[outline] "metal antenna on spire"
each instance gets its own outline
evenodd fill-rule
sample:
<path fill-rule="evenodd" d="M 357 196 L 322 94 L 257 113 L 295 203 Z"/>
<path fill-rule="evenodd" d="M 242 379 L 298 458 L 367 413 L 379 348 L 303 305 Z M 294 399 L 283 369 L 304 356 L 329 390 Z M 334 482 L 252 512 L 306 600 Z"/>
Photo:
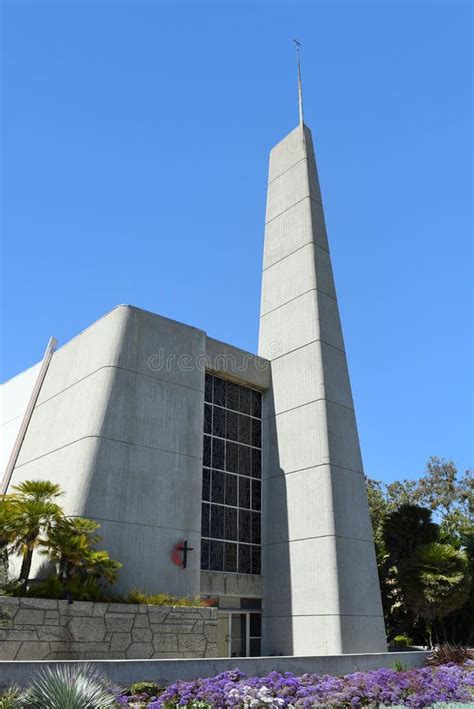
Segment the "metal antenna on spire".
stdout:
<path fill-rule="evenodd" d="M 296 39 L 292 41 L 294 41 L 296 48 L 297 58 L 298 80 L 298 87 L 299 109 L 299 121 L 302 126 L 304 122 L 303 105 L 302 84 L 301 76 L 300 59 L 300 50 L 302 43 Z"/>

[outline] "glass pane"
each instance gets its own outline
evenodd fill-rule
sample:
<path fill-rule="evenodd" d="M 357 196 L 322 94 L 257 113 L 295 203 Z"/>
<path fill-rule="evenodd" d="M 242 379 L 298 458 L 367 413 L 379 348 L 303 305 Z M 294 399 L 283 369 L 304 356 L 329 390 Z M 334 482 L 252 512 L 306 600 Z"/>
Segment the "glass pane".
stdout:
<path fill-rule="evenodd" d="M 203 469 L 203 474 L 202 495 L 202 499 L 206 501 L 210 501 L 210 478 L 211 474 L 209 469 Z"/>
<path fill-rule="evenodd" d="M 212 375 L 206 374 L 205 379 L 205 401 L 210 402 L 212 402 L 213 379 Z"/>
<path fill-rule="evenodd" d="M 261 482 L 258 480 L 251 480 L 252 494 L 252 509 L 259 511 L 261 510 Z"/>
<path fill-rule="evenodd" d="M 212 455 L 212 467 L 224 470 L 225 445 L 225 441 L 220 439 L 213 438 Z"/>
<path fill-rule="evenodd" d="M 239 455 L 239 448 L 238 444 L 228 441 L 226 444 L 226 470 L 233 472 L 238 472 L 239 468 L 238 453 Z"/>
<path fill-rule="evenodd" d="M 230 411 L 226 411 L 226 429 L 225 434 L 226 438 L 234 441 L 238 440 L 238 414 L 234 412 Z"/>
<path fill-rule="evenodd" d="M 250 641 L 250 649 L 249 647 L 251 657 L 259 657 L 261 654 L 261 639 L 259 638 L 251 638 Z"/>
<path fill-rule="evenodd" d="M 205 404 L 204 411 L 204 432 L 210 434 L 212 433 L 212 406 L 209 404 Z"/>
<path fill-rule="evenodd" d="M 219 571 L 223 571 L 223 557 L 224 543 L 220 541 L 216 541 L 210 540 L 210 561 L 209 566 L 210 570 Z"/>
<path fill-rule="evenodd" d="M 238 480 L 237 476 L 231 474 L 227 474 L 225 484 L 225 504 L 237 506 L 237 484 Z"/>
<path fill-rule="evenodd" d="M 225 496 L 224 494 L 225 486 L 225 473 L 215 470 L 212 475 L 211 498 L 212 502 L 219 503 L 223 504 Z"/>
<path fill-rule="evenodd" d="M 256 417 L 261 418 L 261 393 L 253 390 L 251 392 L 251 414 Z"/>
<path fill-rule="evenodd" d="M 226 381 L 216 377 L 214 379 L 214 404 L 221 406 L 225 406 L 226 402 Z"/>
<path fill-rule="evenodd" d="M 261 478 L 261 451 L 259 450 L 252 449 L 252 468 L 251 472 L 253 477 L 257 478 Z"/>
<path fill-rule="evenodd" d="M 241 657 L 246 656 L 246 614 L 233 614 L 231 616 L 231 656 L 236 657 Z"/>
<path fill-rule="evenodd" d="M 213 420 L 212 431 L 213 435 L 223 438 L 225 434 L 225 410 L 221 408 L 217 407 L 213 407 L 214 410 L 213 415 Z"/>
<path fill-rule="evenodd" d="M 251 424 L 251 420 L 249 416 L 239 415 L 239 442 L 243 443 L 250 444 L 251 440 L 251 430 L 250 428 Z"/>
<path fill-rule="evenodd" d="M 239 484 L 239 506 L 246 509 L 250 509 L 250 478 L 240 477 Z"/>
<path fill-rule="evenodd" d="M 225 510 L 224 517 L 225 521 L 224 538 L 228 540 L 237 540 L 237 515 L 238 511 L 234 508 L 224 508 Z"/>
<path fill-rule="evenodd" d="M 238 410 L 239 402 L 239 386 L 236 384 L 227 381 L 227 407 L 234 410 Z"/>
<path fill-rule="evenodd" d="M 251 419 L 251 437 L 252 445 L 259 448 L 261 447 L 261 424 L 260 420 L 256 419 Z"/>
<path fill-rule="evenodd" d="M 261 574 L 261 551 L 260 547 L 253 546 L 251 552 L 252 559 L 251 560 L 251 573 L 256 574 Z"/>
<path fill-rule="evenodd" d="M 222 539 L 224 530 L 224 507 L 216 505 L 211 505 L 211 515 L 210 536 L 216 539 Z"/>
<path fill-rule="evenodd" d="M 208 436 L 204 436 L 203 455 L 203 464 L 206 468 L 211 466 L 211 438 Z"/>
<path fill-rule="evenodd" d="M 251 449 L 246 446 L 239 446 L 239 473 L 243 475 L 250 475 L 250 465 Z"/>
<path fill-rule="evenodd" d="M 210 532 L 210 505 L 203 503 L 202 506 L 202 514 L 201 529 L 201 533 L 203 537 L 208 537 Z"/>
<path fill-rule="evenodd" d="M 252 512 L 251 515 L 252 542 L 252 543 L 257 544 L 261 544 L 261 517 L 260 513 Z"/>
<path fill-rule="evenodd" d="M 207 540 L 202 540 L 201 543 L 201 569 L 207 570 L 209 567 L 209 541 Z"/>
<path fill-rule="evenodd" d="M 239 541 L 251 543 L 251 527 L 250 512 L 246 510 L 239 510 Z"/>
<path fill-rule="evenodd" d="M 241 385 L 239 388 L 239 410 L 241 413 L 250 414 L 250 389 Z"/>
<path fill-rule="evenodd" d="M 261 637 L 261 613 L 250 613 L 250 637 L 259 638 Z"/>
<path fill-rule="evenodd" d="M 224 571 L 231 572 L 237 572 L 237 544 L 227 543 L 226 541 L 224 549 Z"/>
<path fill-rule="evenodd" d="M 240 573 L 251 573 L 251 557 L 250 546 L 245 544 L 239 544 L 238 554 L 239 556 L 239 561 L 238 565 Z"/>

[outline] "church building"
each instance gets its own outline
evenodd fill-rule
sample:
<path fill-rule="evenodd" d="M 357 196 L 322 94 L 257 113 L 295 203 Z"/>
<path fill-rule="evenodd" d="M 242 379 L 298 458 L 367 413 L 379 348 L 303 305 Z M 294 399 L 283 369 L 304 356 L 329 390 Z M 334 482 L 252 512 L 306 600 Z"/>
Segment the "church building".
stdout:
<path fill-rule="evenodd" d="M 385 632 L 363 467 L 311 133 L 304 120 L 300 95 L 300 124 L 270 151 L 265 229 L 258 355 L 208 337 L 204 331 L 128 305 L 119 305 L 58 349 L 51 340 L 42 361 L 2 385 L 3 493 L 25 479 L 46 479 L 59 483 L 65 492 L 63 503 L 66 513 L 98 520 L 104 548 L 122 564 L 116 591 L 125 592 L 135 587 L 146 592 L 212 598 L 219 603 L 219 656 L 280 655 L 327 655 L 386 651 Z"/>

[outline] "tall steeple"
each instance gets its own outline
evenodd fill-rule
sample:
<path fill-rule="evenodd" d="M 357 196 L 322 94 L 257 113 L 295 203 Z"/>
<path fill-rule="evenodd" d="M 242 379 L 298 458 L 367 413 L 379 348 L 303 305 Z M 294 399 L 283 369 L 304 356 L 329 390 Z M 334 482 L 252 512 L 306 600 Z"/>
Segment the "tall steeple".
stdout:
<path fill-rule="evenodd" d="M 264 460 L 263 573 L 265 588 L 264 620 L 264 653 L 307 655 L 386 651 L 386 641 L 373 540 L 351 388 L 334 282 L 311 132 L 303 121 L 300 66 L 298 57 L 300 124 L 272 149 L 270 154 L 260 321 L 259 354 L 271 360 L 272 394 L 266 397 L 264 416 Z"/>

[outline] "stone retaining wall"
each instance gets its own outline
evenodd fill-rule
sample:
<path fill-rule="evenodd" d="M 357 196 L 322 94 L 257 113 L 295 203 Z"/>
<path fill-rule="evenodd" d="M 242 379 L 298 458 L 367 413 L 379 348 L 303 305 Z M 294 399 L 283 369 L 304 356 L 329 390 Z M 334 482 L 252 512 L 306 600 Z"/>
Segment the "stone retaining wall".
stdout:
<path fill-rule="evenodd" d="M 70 604 L 64 600 L 0 597 L 0 660 L 119 659 L 182 658 L 196 658 L 215 657 L 217 653 L 217 609 L 180 606 L 151 606 L 132 604 L 77 602 Z"/>

